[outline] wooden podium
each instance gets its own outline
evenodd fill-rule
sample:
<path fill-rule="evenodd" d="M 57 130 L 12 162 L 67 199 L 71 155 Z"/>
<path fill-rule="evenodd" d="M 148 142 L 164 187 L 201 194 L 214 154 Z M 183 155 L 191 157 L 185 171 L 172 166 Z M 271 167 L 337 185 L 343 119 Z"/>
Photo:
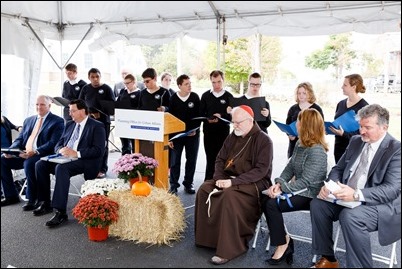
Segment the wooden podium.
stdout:
<path fill-rule="evenodd" d="M 155 170 L 154 181 L 154 185 L 157 187 L 167 189 L 169 188 L 168 174 L 169 160 L 169 148 L 168 144 L 169 140 L 169 134 L 184 131 L 185 129 L 185 123 L 166 111 L 164 114 L 164 129 L 163 142 L 151 141 L 146 141 L 135 139 L 135 152 L 138 153 L 155 158 L 159 164 Z M 147 145 L 140 142 L 148 142 L 151 146 L 144 146 Z M 148 147 L 148 149 L 144 148 Z"/>

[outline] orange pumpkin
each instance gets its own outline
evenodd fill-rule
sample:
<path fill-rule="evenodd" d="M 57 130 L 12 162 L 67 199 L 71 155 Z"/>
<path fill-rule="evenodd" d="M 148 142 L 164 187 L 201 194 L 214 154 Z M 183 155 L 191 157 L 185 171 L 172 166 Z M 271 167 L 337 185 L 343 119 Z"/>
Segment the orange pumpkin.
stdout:
<path fill-rule="evenodd" d="M 138 196 L 148 196 L 151 192 L 151 187 L 149 183 L 145 181 L 142 180 L 142 178 L 141 174 L 137 171 L 137 172 L 139 176 L 139 181 L 135 182 L 132 186 L 131 191 L 132 194 Z"/>

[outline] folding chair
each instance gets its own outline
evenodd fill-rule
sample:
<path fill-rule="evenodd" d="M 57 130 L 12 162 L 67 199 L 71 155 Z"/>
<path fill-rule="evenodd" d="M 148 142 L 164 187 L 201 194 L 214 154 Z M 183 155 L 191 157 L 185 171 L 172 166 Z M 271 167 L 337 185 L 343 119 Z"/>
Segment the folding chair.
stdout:
<path fill-rule="evenodd" d="M 74 196 L 81 197 L 81 194 L 82 196 L 80 189 L 80 185 L 79 187 L 73 182 L 74 178 L 78 176 L 82 176 L 83 178 L 83 175 L 78 175 L 71 178 L 70 179 L 70 188 L 71 190 L 71 186 L 75 191 L 76 192 L 71 192 L 69 191 L 68 195 Z M 54 174 L 50 174 L 51 180 L 51 181 L 56 182 L 56 178 Z M 53 189 L 55 188 L 51 188 L 51 191 L 55 190 Z"/>
<path fill-rule="evenodd" d="M 260 219 L 257 224 L 255 231 L 255 234 L 253 240 L 252 248 L 255 249 L 256 247 L 256 245 L 260 231 L 261 231 L 262 235 L 265 233 L 267 234 L 267 242 L 266 251 L 269 251 L 270 245 L 270 239 L 269 232 L 267 227 L 262 226 L 262 223 L 265 222 L 266 224 L 266 219 L 264 214 L 262 214 Z"/>
<path fill-rule="evenodd" d="M 394 263 L 396 265 L 397 265 L 396 250 L 396 243 L 398 242 L 393 242 L 392 245 L 390 257 L 383 256 L 373 253 L 372 252 L 372 256 L 373 260 L 381 262 L 389 265 L 389 268 L 393 268 Z M 340 223 L 337 229 L 335 238 L 334 243 L 334 250 L 335 252 L 338 251 L 346 252 L 346 250 L 338 247 L 339 237 L 341 230 L 341 226 Z"/>

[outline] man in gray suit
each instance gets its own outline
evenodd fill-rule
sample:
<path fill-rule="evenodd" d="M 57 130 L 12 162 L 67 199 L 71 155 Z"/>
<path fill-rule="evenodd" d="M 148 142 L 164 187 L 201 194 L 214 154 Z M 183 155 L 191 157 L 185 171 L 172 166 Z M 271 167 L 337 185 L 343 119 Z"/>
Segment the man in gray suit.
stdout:
<path fill-rule="evenodd" d="M 388 133 L 389 113 L 386 109 L 376 104 L 371 104 L 360 109 L 357 116 L 360 127 L 360 135 L 353 136 L 344 154 L 328 175 L 328 179 L 335 181 L 341 188 L 331 193 L 337 198 L 346 201 L 362 201 L 361 205 L 354 208 L 349 208 L 322 200 L 326 198 L 330 192 L 324 185 L 321 190 L 317 199 L 313 199 L 310 206 L 312 226 L 312 254 L 323 255 L 313 268 L 338 268 L 339 264 L 334 255 L 332 234 L 333 230 L 333 222 L 339 220 L 346 245 L 346 268 L 355 268 L 359 267 L 368 268 L 373 267 L 370 239 L 370 232 L 377 231 L 380 245 L 388 245 L 400 239 L 401 233 L 401 143 Z M 357 169 L 367 147 L 369 147 L 368 160 L 362 173 L 358 172 L 357 184 L 356 188 L 351 188 L 351 180 Z"/>

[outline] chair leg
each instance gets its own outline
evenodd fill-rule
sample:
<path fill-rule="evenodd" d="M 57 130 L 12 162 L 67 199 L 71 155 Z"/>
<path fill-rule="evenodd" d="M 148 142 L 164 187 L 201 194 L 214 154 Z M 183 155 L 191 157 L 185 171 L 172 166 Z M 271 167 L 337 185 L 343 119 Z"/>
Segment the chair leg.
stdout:
<path fill-rule="evenodd" d="M 394 242 L 392 245 L 392 247 L 390 259 L 389 264 L 389 268 L 393 268 L 394 263 L 396 265 L 397 265 L 396 252 L 396 243 L 398 242 Z"/>
<path fill-rule="evenodd" d="M 342 249 L 338 249 L 337 246 L 339 239 L 340 232 L 341 228 L 340 224 L 337 229 L 334 241 L 334 243 L 333 248 L 335 253 L 337 250 L 341 250 L 342 252 Z"/>
<path fill-rule="evenodd" d="M 396 243 L 398 242 L 394 242 L 393 244 L 392 242 L 391 254 L 389 258 L 385 256 L 377 255 L 379 254 L 372 253 L 372 259 L 389 265 L 389 268 L 393 268 L 394 263 L 395 265 L 397 264 L 396 253 Z M 339 235 L 341 230 L 341 226 L 339 225 L 337 229 L 337 230 L 334 242 L 334 252 L 338 251 L 342 251 L 345 252 L 345 250 L 341 248 L 338 248 L 337 246 L 339 239 Z"/>
<path fill-rule="evenodd" d="M 24 183 L 19 193 L 20 198 L 24 201 L 28 201 L 27 197 L 26 199 L 26 194 L 24 195 L 23 193 L 25 189 L 25 193 L 26 193 L 27 185 L 27 180 L 28 182 L 27 178 L 24 182 Z"/>
<path fill-rule="evenodd" d="M 261 227 L 261 219 L 260 219 L 257 224 L 256 228 L 255 229 L 255 233 L 253 241 L 252 248 L 254 249 L 256 248 L 256 244 L 258 237 Z"/>

